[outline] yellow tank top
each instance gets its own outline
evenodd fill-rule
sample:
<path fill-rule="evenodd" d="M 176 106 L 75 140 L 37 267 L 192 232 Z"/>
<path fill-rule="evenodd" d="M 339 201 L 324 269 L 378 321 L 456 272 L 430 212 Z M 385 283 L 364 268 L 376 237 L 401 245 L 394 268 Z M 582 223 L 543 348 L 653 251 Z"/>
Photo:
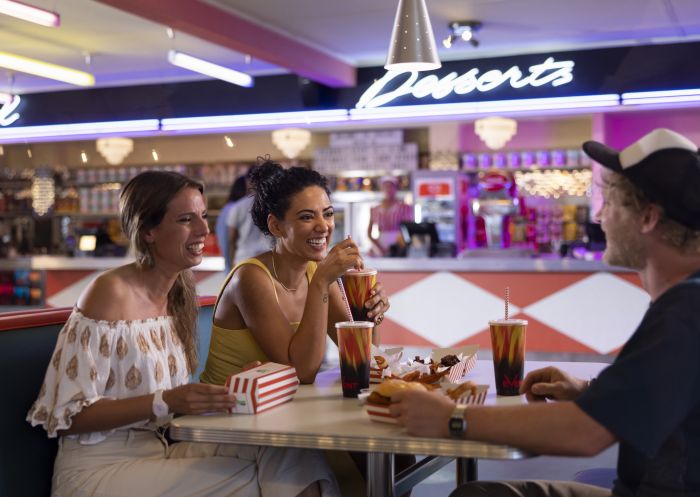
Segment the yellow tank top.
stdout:
<path fill-rule="evenodd" d="M 265 362 L 269 360 L 248 328 L 231 330 L 212 324 L 212 333 L 209 351 L 204 371 L 200 376 L 200 382 L 212 384 L 224 384 L 230 375 L 240 372 L 245 364 L 255 361 Z M 266 266 L 256 258 L 252 258 L 243 261 L 235 266 L 226 278 L 218 295 L 214 310 L 214 316 L 223 291 L 238 268 L 246 264 L 251 264 L 259 267 L 265 271 L 273 285 L 276 300 L 279 302 L 272 275 Z M 309 262 L 306 273 L 307 280 L 310 281 L 317 267 L 316 262 Z M 296 330 L 300 323 L 291 321 L 290 325 Z"/>

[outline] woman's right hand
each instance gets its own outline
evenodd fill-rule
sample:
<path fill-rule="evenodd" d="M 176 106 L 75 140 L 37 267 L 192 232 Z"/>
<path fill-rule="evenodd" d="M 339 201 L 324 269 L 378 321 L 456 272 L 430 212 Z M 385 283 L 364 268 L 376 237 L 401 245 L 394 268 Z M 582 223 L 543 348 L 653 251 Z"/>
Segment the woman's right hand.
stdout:
<path fill-rule="evenodd" d="M 200 383 L 191 383 L 174 388 L 163 392 L 163 400 L 169 407 L 171 412 L 177 414 L 200 414 L 212 412 L 226 412 L 235 406 L 235 396 L 229 393 L 225 386 Z"/>
<path fill-rule="evenodd" d="M 343 275 L 350 268 L 363 269 L 363 261 L 358 246 L 351 238 L 347 238 L 334 246 L 328 253 L 324 259 L 318 263 L 316 274 L 323 277 L 328 285 L 332 284 L 339 277 Z"/>

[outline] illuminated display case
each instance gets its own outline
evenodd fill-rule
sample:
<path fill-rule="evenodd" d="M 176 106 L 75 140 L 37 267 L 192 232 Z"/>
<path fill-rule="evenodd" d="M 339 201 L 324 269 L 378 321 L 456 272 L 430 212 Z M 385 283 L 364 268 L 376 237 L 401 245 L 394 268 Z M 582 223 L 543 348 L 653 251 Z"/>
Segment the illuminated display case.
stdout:
<path fill-rule="evenodd" d="M 413 193 L 415 208 L 416 222 L 430 222 L 435 223 L 440 243 L 453 243 L 458 253 L 465 248 L 465 231 L 466 227 L 468 178 L 466 174 L 456 171 L 415 171 L 413 177 Z"/>

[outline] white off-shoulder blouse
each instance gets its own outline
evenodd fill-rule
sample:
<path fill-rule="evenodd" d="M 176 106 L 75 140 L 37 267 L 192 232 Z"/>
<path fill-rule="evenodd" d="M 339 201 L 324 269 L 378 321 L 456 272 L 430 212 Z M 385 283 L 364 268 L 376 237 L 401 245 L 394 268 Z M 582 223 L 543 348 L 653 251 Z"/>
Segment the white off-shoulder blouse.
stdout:
<path fill-rule="evenodd" d="M 57 431 L 69 428 L 74 415 L 103 398 L 120 399 L 149 394 L 161 389 L 170 389 L 189 382 L 189 373 L 183 347 L 175 330 L 170 315 L 144 320 L 120 321 L 99 321 L 86 317 L 76 306 L 60 333 L 38 397 L 28 414 L 27 419 L 33 426 L 42 425 L 50 437 L 57 437 Z M 69 436 L 85 444 L 96 444 L 108 437 L 114 430 Z M 117 429 L 125 429 L 138 427 L 155 429 L 156 425 L 145 419 Z"/>

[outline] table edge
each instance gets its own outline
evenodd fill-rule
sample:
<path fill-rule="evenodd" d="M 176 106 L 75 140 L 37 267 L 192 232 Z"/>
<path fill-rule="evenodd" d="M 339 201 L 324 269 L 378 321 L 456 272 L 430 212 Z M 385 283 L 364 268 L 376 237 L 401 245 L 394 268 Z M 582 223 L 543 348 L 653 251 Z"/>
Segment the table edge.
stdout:
<path fill-rule="evenodd" d="M 399 440 L 379 437 L 368 438 L 348 436 L 332 436 L 292 433 L 258 432 L 242 432 L 212 428 L 202 428 L 182 426 L 175 419 L 170 426 L 170 436 L 176 440 L 196 442 L 252 445 L 330 450 L 343 450 L 378 453 L 403 453 L 407 454 L 490 459 L 515 460 L 533 457 L 533 454 L 509 446 L 464 440 L 413 437 Z"/>

